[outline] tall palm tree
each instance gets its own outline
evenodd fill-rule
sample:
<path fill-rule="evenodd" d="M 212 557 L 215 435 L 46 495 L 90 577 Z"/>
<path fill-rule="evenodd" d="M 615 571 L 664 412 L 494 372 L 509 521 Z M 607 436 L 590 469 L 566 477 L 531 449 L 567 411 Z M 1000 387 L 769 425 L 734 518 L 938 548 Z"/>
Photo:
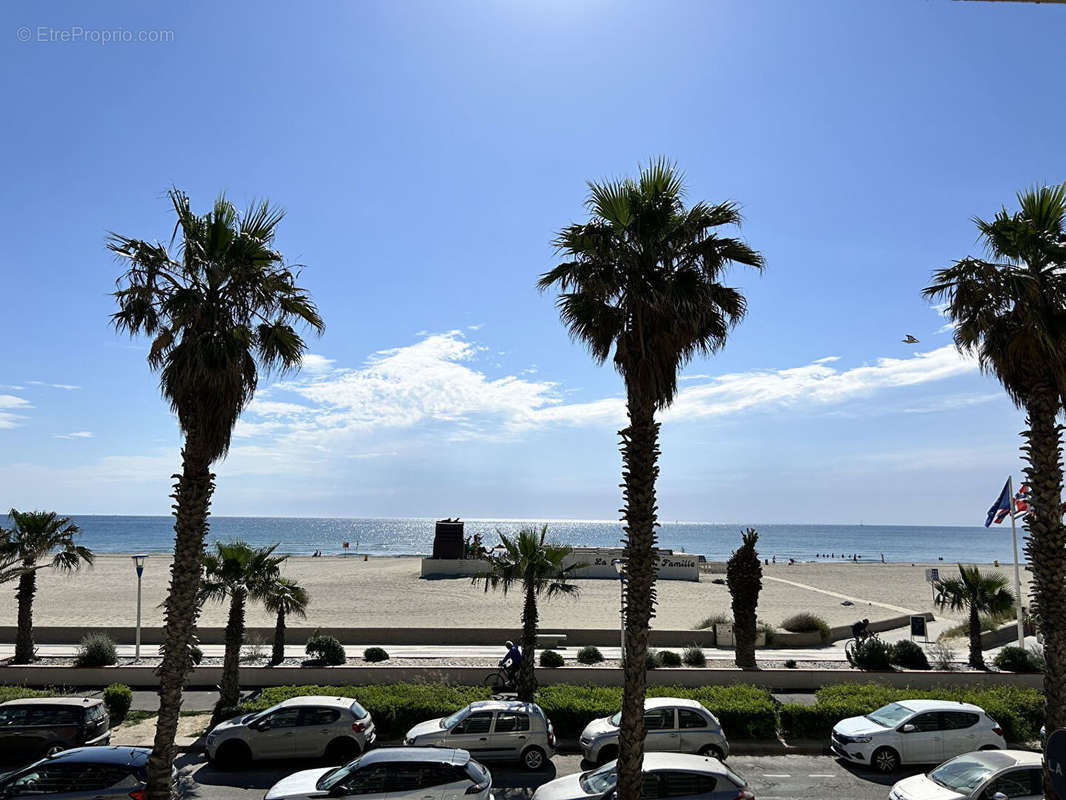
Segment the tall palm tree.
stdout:
<path fill-rule="evenodd" d="M 240 652 L 244 642 L 246 607 L 248 601 L 264 601 L 279 579 L 280 566 L 288 557 L 274 555 L 277 544 L 263 548 L 254 548 L 239 539 L 227 543 L 215 542 L 215 552 L 205 554 L 203 561 L 203 575 L 200 592 L 202 601 L 230 602 L 225 635 L 225 651 L 220 690 L 219 709 L 231 707 L 238 703 L 240 692 L 239 676 Z"/>
<path fill-rule="evenodd" d="M 734 262 L 762 269 L 763 257 L 741 240 L 718 235 L 718 228 L 740 224 L 739 208 L 732 202 L 709 205 L 699 201 L 686 209 L 683 176 L 673 163 L 661 158 L 641 168 L 638 178 L 590 183 L 587 204 L 590 220 L 562 228 L 553 242 L 567 260 L 540 277 L 539 288 L 559 287 L 558 308 L 572 338 L 582 341 L 599 364 L 611 359 L 624 380 L 629 425 L 620 431 L 623 473 L 626 593 L 624 687 L 618 763 L 618 800 L 639 800 L 644 735 L 643 720 L 648 632 L 654 608 L 657 567 L 655 482 L 658 474 L 659 426 L 654 415 L 671 404 L 676 394 L 679 369 L 695 354 L 712 354 L 724 346 L 729 331 L 743 318 L 747 306 L 741 292 L 720 283 L 725 270 Z"/>
<path fill-rule="evenodd" d="M 309 595 L 306 589 L 290 578 L 278 577 L 268 588 L 263 598 L 263 602 L 267 611 L 276 615 L 276 623 L 273 643 L 271 663 L 275 665 L 284 661 L 284 652 L 286 632 L 286 618 L 290 616 L 306 617 L 306 610 L 309 603 Z"/>
<path fill-rule="evenodd" d="M 742 533 L 742 546 L 732 554 L 727 564 L 727 583 L 731 596 L 736 666 L 746 669 L 756 669 L 755 648 L 757 636 L 757 607 L 759 594 L 762 587 L 762 565 L 756 549 L 758 533 L 750 528 Z"/>
<path fill-rule="evenodd" d="M 17 592 L 18 612 L 15 657 L 13 663 L 24 664 L 32 662 L 34 657 L 32 614 L 38 569 L 47 566 L 66 572 L 76 571 L 84 564 L 93 564 L 94 554 L 87 548 L 76 544 L 75 538 L 80 532 L 79 527 L 68 518 L 59 516 L 54 512 L 36 511 L 20 512 L 13 508 L 9 512 L 13 527 L 0 533 L 0 561 L 21 565 Z"/>
<path fill-rule="evenodd" d="M 1026 474 L 1032 497 L 1032 511 L 1024 519 L 1029 534 L 1025 549 L 1033 575 L 1033 610 L 1039 619 L 1044 640 L 1046 717 L 1049 730 L 1066 727 L 1066 529 L 1063 525 L 1061 439 L 1057 419 L 1066 390 L 1066 185 L 1033 188 L 1018 194 L 1019 211 L 1000 210 L 991 221 L 974 219 L 987 251 L 987 259 L 966 258 L 934 273 L 934 283 L 922 293 L 929 299 L 947 298 L 946 313 L 955 325 L 954 339 L 959 351 L 976 355 L 982 370 L 998 378 L 1012 401 L 1026 412 L 1024 457 L 1028 464 Z M 1045 792 L 1049 798 L 1057 797 L 1045 768 Z"/>
<path fill-rule="evenodd" d="M 275 233 L 284 213 L 263 201 L 242 214 L 223 196 L 202 216 L 192 212 L 187 195 L 173 188 L 168 194 L 177 218 L 169 248 L 179 241 L 174 254 L 162 243 L 111 234 L 107 246 L 130 267 L 119 279 L 115 296 L 120 310 L 111 318 L 118 331 L 152 337 L 147 363 L 160 374 L 160 390 L 175 412 L 185 439 L 174 494 L 175 548 L 165 612 L 163 656 L 158 672 L 160 705 L 153 751 L 149 759 L 148 800 L 163 800 L 169 797 L 175 738 L 185 677 L 192 666 L 192 638 L 199 609 L 198 598 L 201 565 L 214 480 L 211 465 L 226 454 L 235 422 L 254 394 L 260 373 L 298 368 L 307 346 L 292 326 L 301 323 L 320 333 L 324 324 L 308 294 L 296 285 L 297 276 L 274 247 Z"/>
<path fill-rule="evenodd" d="M 977 566 L 966 567 L 959 563 L 960 577 L 941 580 L 933 584 L 936 593 L 935 604 L 941 608 L 949 608 L 952 612 L 968 611 L 969 663 L 972 668 L 986 669 L 981 644 L 981 624 L 979 618 L 981 614 L 1000 615 L 1007 613 L 1013 608 L 1015 597 L 1009 588 L 1008 579 L 1000 573 L 981 573 Z"/>
<path fill-rule="evenodd" d="M 474 584 L 482 583 L 486 591 L 499 589 L 505 594 L 512 588 L 519 585 L 524 596 L 522 615 L 522 656 L 519 672 L 517 690 L 518 698 L 532 703 L 536 689 L 534 665 L 539 616 L 537 598 L 543 594 L 550 598 L 562 594 L 574 596 L 579 593 L 578 587 L 570 582 L 574 571 L 585 565 L 576 563 L 564 567 L 564 562 L 573 552 L 571 547 L 546 542 L 547 524 L 538 529 L 525 527 L 512 537 L 498 531 L 503 547 L 502 554 L 489 553 L 485 558 L 489 565 L 489 569 L 473 578 Z"/>

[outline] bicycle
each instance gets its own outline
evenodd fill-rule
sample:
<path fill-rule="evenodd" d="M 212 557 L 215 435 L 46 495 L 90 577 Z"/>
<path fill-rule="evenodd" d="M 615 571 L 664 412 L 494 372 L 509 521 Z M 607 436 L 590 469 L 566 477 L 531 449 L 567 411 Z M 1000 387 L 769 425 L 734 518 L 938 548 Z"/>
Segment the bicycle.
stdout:
<path fill-rule="evenodd" d="M 509 673 L 501 669 L 497 669 L 484 677 L 482 681 L 482 686 L 492 689 L 492 694 L 513 693 L 515 690 L 515 682 Z"/>

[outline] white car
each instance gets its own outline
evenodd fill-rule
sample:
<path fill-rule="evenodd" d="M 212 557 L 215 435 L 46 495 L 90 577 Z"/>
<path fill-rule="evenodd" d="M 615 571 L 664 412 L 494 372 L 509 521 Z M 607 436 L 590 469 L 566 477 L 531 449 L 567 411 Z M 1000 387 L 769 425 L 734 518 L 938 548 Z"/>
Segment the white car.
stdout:
<path fill-rule="evenodd" d="M 927 774 L 910 777 L 895 784 L 889 796 L 890 800 L 1040 800 L 1044 797 L 1042 779 L 1042 757 L 1040 753 L 1024 751 L 983 751 L 961 755 L 942 764 Z"/>
<path fill-rule="evenodd" d="M 729 745 L 718 719 L 698 701 L 678 698 L 656 697 L 646 699 L 644 707 L 645 747 L 646 752 L 662 751 L 692 753 L 714 757 L 723 760 L 729 755 Z M 585 759 L 595 765 L 616 759 L 618 751 L 618 738 L 621 712 L 612 716 L 594 720 L 585 727 L 579 738 L 579 744 Z"/>
<path fill-rule="evenodd" d="M 283 779 L 268 790 L 263 800 L 308 800 L 331 797 L 357 797 L 361 800 L 433 800 L 491 800 L 491 773 L 463 750 L 434 748 L 394 748 L 373 749 L 345 766 L 300 771 Z"/>
<path fill-rule="evenodd" d="M 643 798 L 698 798 L 702 800 L 756 800 L 747 782 L 716 758 L 688 754 L 657 752 L 649 752 L 644 755 L 643 765 L 644 781 L 642 792 Z M 612 797 L 617 781 L 615 760 L 592 771 L 559 778 L 543 785 L 535 791 L 532 800 L 586 800 Z"/>
<path fill-rule="evenodd" d="M 834 753 L 845 760 L 870 766 L 883 773 L 893 772 L 902 764 L 933 764 L 963 753 L 981 750 L 1004 749 L 1006 745 L 1001 727 L 978 706 L 950 701 L 928 700 L 905 700 L 886 705 L 865 716 L 845 719 L 833 728 L 830 744 Z"/>

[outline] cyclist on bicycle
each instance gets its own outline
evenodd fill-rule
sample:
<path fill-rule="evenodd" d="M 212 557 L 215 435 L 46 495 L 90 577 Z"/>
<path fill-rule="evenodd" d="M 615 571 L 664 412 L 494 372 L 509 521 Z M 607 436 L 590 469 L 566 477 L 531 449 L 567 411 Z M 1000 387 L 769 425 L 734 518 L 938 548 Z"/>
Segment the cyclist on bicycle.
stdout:
<path fill-rule="evenodd" d="M 498 666 L 506 673 L 510 683 L 514 684 L 516 680 L 522 660 L 522 654 L 519 648 L 511 641 L 506 641 L 505 645 L 507 648 L 507 653 L 504 658 L 500 661 Z"/>
<path fill-rule="evenodd" d="M 863 619 L 853 624 L 851 629 L 854 640 L 862 641 L 870 636 L 872 634 L 869 630 L 869 619 Z"/>

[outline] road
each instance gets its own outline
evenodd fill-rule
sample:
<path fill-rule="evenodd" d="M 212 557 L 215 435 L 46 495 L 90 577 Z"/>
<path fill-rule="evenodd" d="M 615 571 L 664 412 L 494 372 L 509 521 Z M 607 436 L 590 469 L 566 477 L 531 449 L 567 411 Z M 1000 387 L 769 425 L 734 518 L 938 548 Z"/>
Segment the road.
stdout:
<path fill-rule="evenodd" d="M 866 769 L 846 766 L 831 756 L 787 756 L 736 756 L 728 760 L 728 766 L 749 781 L 757 800 L 823 800 L 827 797 L 844 798 L 848 800 L 885 800 L 893 782 L 923 770 L 911 768 L 886 779 Z M 178 761 L 182 798 L 209 798 L 213 800 L 260 800 L 271 785 L 291 773 L 317 764 L 291 763 L 283 767 L 260 767 L 238 772 L 222 772 L 205 763 L 203 757 L 188 755 Z M 580 756 L 557 755 L 548 769 L 535 773 L 499 765 L 491 765 L 495 800 L 528 800 L 537 786 L 555 778 L 582 770 Z"/>

